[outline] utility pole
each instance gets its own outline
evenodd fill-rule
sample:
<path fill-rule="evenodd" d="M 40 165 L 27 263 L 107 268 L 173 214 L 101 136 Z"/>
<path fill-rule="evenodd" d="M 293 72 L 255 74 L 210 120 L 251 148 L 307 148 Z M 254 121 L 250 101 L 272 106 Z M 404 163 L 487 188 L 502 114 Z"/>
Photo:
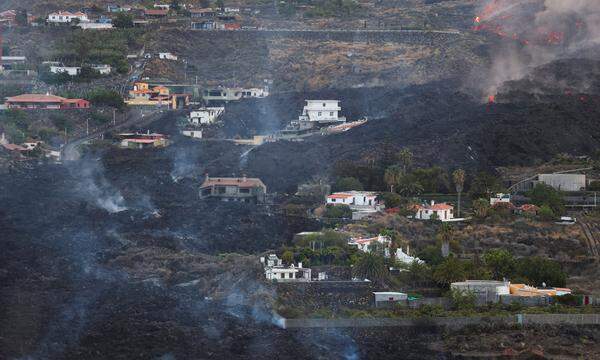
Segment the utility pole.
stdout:
<path fill-rule="evenodd" d="M 86 118 L 86 136 L 89 136 L 89 118 Z"/>

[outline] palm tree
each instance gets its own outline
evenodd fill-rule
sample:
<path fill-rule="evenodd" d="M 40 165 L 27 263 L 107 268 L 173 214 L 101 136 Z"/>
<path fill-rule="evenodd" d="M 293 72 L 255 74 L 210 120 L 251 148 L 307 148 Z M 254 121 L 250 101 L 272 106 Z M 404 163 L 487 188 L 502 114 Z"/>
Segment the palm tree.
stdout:
<path fill-rule="evenodd" d="M 460 218 L 461 210 L 461 196 L 464 186 L 465 178 L 466 176 L 466 172 L 462 169 L 458 169 L 454 171 L 452 175 L 455 186 L 458 196 L 458 205 L 457 214 Z"/>
<path fill-rule="evenodd" d="M 368 253 L 363 253 L 358 260 L 354 265 L 353 270 L 353 276 L 358 278 L 365 279 L 369 279 L 375 283 L 379 284 L 383 282 L 387 276 L 387 269 L 383 257 L 374 254 Z"/>
<path fill-rule="evenodd" d="M 446 223 L 442 223 L 440 227 L 436 236 L 441 243 L 441 251 L 443 257 L 448 257 L 450 252 L 450 244 L 454 239 L 454 228 L 450 224 Z"/>
<path fill-rule="evenodd" d="M 394 192 L 394 188 L 400 181 L 402 177 L 402 170 L 399 166 L 394 165 L 389 167 L 385 170 L 384 176 L 384 180 L 389 187 L 390 185 L 390 192 L 392 193 Z"/>
<path fill-rule="evenodd" d="M 403 166 L 403 173 L 406 174 L 408 169 L 412 165 L 413 161 L 413 153 L 408 148 L 404 148 L 398 153 L 398 157 L 400 161 L 400 162 Z"/>
<path fill-rule="evenodd" d="M 402 176 L 398 184 L 398 192 L 402 195 L 406 196 L 417 195 L 423 192 L 424 188 L 414 177 L 409 175 L 404 175 L 406 176 Z"/>

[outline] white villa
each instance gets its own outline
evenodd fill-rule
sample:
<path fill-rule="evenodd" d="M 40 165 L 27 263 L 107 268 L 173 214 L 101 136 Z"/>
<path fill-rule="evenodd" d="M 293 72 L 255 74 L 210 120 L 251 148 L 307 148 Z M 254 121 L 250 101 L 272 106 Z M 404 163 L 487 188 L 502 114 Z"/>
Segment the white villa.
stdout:
<path fill-rule="evenodd" d="M 436 204 L 434 200 L 429 204 L 417 205 L 415 219 L 425 220 L 429 220 L 433 218 L 442 221 L 451 221 L 454 217 L 454 206 L 444 203 Z"/>
<path fill-rule="evenodd" d="M 49 13 L 47 20 L 48 23 L 69 23 L 76 19 L 82 22 L 89 22 L 89 18 L 85 13 L 79 12 L 72 13 L 67 11 L 58 11 L 60 12 Z"/>
<path fill-rule="evenodd" d="M 327 196 L 327 204 L 336 205 L 348 205 L 351 209 L 356 210 L 364 210 L 371 209 L 377 211 L 381 210 L 382 206 L 380 202 L 377 199 L 377 193 L 372 192 L 358 191 L 350 191 L 346 192 L 338 192 Z"/>
<path fill-rule="evenodd" d="M 499 193 L 495 195 L 495 197 L 490 198 L 490 205 L 492 205 L 492 206 L 498 203 L 510 203 L 511 201 L 511 195 L 509 194 Z"/>
<path fill-rule="evenodd" d="M 51 65 L 50 68 L 50 72 L 56 74 L 66 73 L 71 76 L 78 76 L 81 72 L 82 67 L 71 66 L 55 65 Z M 110 65 L 91 65 L 90 67 L 102 75 L 107 75 L 111 73 L 112 69 Z"/>
<path fill-rule="evenodd" d="M 200 129 L 185 129 L 181 131 L 182 135 L 193 138 L 201 139 L 203 136 L 203 131 Z"/>
<path fill-rule="evenodd" d="M 373 245 L 378 244 L 384 247 L 386 252 L 386 256 L 389 256 L 389 249 L 388 249 L 391 244 L 391 239 L 387 236 L 379 235 L 372 238 L 360 238 L 356 239 L 352 238 L 348 241 L 348 246 L 356 246 L 360 251 L 369 253 Z"/>
<path fill-rule="evenodd" d="M 372 238 L 361 238 L 355 239 L 353 238 L 348 241 L 348 246 L 355 246 L 361 251 L 369 253 L 372 249 L 372 245 L 379 244 L 384 248 L 384 257 L 390 257 L 390 247 L 392 243 L 391 238 L 387 236 L 379 235 Z M 416 261 L 418 263 L 423 263 L 423 261 L 418 258 L 409 255 L 409 248 L 408 245 L 405 252 L 400 248 L 396 249 L 395 258 L 398 261 L 407 264 L 411 264 Z"/>
<path fill-rule="evenodd" d="M 265 277 L 267 280 L 271 280 L 279 282 L 307 282 L 311 281 L 311 268 L 303 268 L 300 261 L 296 267 L 293 263 L 289 266 L 283 265 L 282 260 L 278 258 L 275 254 L 270 254 L 267 258 L 261 257 L 260 260 L 264 267 L 265 273 Z"/>
<path fill-rule="evenodd" d="M 338 116 L 341 109 L 338 100 L 306 100 L 306 105 L 304 106 L 302 114 L 299 118 L 299 122 L 309 121 L 310 122 L 326 123 L 345 122 L 347 118 Z"/>
<path fill-rule="evenodd" d="M 210 124 L 215 122 L 223 113 L 225 109 L 224 107 L 204 107 L 190 112 L 189 119 L 190 123 L 197 125 L 202 124 Z"/>
<path fill-rule="evenodd" d="M 178 59 L 179 58 L 175 55 L 169 52 L 162 52 L 158 53 L 158 59 L 177 61 Z"/>

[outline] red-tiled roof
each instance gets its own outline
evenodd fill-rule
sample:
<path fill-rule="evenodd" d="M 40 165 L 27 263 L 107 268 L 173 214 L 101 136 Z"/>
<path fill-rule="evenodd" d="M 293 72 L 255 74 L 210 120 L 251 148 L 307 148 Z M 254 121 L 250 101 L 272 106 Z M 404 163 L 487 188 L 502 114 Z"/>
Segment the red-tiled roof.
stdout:
<path fill-rule="evenodd" d="M 536 205 L 530 204 L 525 204 L 521 206 L 518 208 L 522 211 L 529 212 L 538 211 L 539 209 Z"/>
<path fill-rule="evenodd" d="M 353 195 L 351 194 L 339 193 L 335 193 L 337 194 L 332 194 L 328 196 L 328 198 L 335 199 L 340 199 L 353 197 Z"/>
<path fill-rule="evenodd" d="M 437 211 L 449 210 L 453 209 L 453 206 L 445 203 L 437 203 L 433 205 L 429 205 L 429 204 L 424 206 L 422 205 L 417 206 L 418 209 L 423 209 Z"/>
<path fill-rule="evenodd" d="M 2 144 L 2 146 L 6 149 L 10 151 L 24 151 L 28 150 L 24 147 L 16 144 Z"/>
<path fill-rule="evenodd" d="M 24 94 L 16 96 L 7 98 L 7 102 L 25 102 L 30 103 L 34 102 L 45 103 L 54 103 L 58 102 L 61 103 L 68 99 L 61 97 L 52 95 L 36 94 Z"/>
<path fill-rule="evenodd" d="M 151 15 L 164 16 L 168 15 L 168 10 L 164 9 L 146 9 L 145 11 L 145 15 Z"/>
<path fill-rule="evenodd" d="M 201 186 L 203 188 L 218 185 L 232 186 L 236 186 L 246 188 L 262 187 L 266 187 L 260 179 L 256 178 L 219 178 L 207 177 Z"/>
<path fill-rule="evenodd" d="M 153 139 L 146 139 L 134 138 L 132 139 L 126 139 L 125 141 L 134 143 L 149 144 L 153 143 L 157 140 Z"/>

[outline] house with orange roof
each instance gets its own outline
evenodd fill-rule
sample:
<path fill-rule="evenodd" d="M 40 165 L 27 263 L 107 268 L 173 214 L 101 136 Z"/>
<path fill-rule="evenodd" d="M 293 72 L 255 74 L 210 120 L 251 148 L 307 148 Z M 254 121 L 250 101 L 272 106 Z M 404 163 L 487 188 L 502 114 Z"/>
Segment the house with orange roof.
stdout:
<path fill-rule="evenodd" d="M 199 194 L 201 199 L 211 198 L 215 198 L 226 201 L 253 203 L 261 203 L 265 201 L 267 190 L 266 186 L 259 178 L 249 178 L 245 176 L 237 178 L 233 177 L 229 178 L 223 177 L 209 177 L 208 173 L 200 187 Z"/>
<path fill-rule="evenodd" d="M 25 110 L 42 109 L 48 110 L 55 109 L 83 109 L 91 107 L 89 101 L 82 99 L 69 99 L 58 96 L 47 94 L 24 94 L 7 98 L 5 104 L 7 109 L 21 109 Z"/>
<path fill-rule="evenodd" d="M 182 106 L 188 106 L 191 96 L 190 94 L 171 94 L 169 88 L 161 85 L 151 87 L 148 83 L 142 82 L 137 82 L 133 84 L 133 89 L 129 91 L 129 99 L 125 101 L 126 104 L 132 106 L 167 106 L 175 109 Z"/>
<path fill-rule="evenodd" d="M 416 209 L 415 219 L 426 220 L 436 219 L 442 221 L 450 221 L 454 219 L 454 208 L 452 205 L 445 203 L 436 203 L 432 199 L 431 203 L 427 204 L 418 205 L 414 208 Z"/>
<path fill-rule="evenodd" d="M 126 133 L 118 134 L 117 137 L 121 139 L 120 147 L 124 148 L 135 149 L 140 149 L 152 147 L 164 147 L 168 145 L 168 141 L 167 136 L 162 134 L 156 133 L 150 133 L 149 131 L 146 133 Z"/>

